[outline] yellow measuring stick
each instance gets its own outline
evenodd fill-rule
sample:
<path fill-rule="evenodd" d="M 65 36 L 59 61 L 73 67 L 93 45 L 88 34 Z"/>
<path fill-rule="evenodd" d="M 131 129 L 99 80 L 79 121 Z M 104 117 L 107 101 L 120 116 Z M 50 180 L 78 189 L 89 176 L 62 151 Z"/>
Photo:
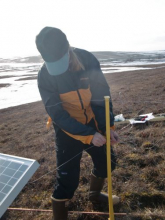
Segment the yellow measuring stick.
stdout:
<path fill-rule="evenodd" d="M 111 154 L 110 137 L 110 120 L 109 103 L 110 97 L 108 96 L 104 96 L 105 102 L 106 123 L 106 137 L 107 153 L 107 166 L 108 182 L 108 190 L 109 206 L 109 216 L 108 220 L 114 220 L 114 212 L 113 208 L 112 191 L 112 186 L 111 169 Z"/>

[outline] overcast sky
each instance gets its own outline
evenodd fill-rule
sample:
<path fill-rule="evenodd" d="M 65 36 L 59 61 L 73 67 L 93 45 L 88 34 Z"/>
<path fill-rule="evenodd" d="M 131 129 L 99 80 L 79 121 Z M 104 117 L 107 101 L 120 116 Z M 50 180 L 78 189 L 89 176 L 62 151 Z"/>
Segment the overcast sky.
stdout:
<path fill-rule="evenodd" d="M 35 55 L 39 54 L 35 45 L 35 37 L 42 28 L 46 26 L 52 26 L 60 28 L 64 32 L 65 32 L 71 45 L 91 51 L 140 51 L 165 50 L 165 0 L 0 0 L 0 57 L 24 56 Z"/>

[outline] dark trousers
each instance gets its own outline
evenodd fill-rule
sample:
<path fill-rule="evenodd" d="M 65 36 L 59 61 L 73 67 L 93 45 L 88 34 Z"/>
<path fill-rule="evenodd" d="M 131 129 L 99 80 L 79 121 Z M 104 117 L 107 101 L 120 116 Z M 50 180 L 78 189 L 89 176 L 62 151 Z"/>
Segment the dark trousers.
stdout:
<path fill-rule="evenodd" d="M 56 147 L 55 145 L 56 153 L 56 161 L 57 167 L 59 167 L 57 171 L 57 179 L 53 196 L 56 199 L 70 199 L 73 197 L 74 193 L 78 186 L 79 182 L 80 166 L 80 162 L 82 155 L 82 151 L 84 150 L 91 156 L 93 163 L 93 168 L 92 173 L 97 177 L 106 178 L 107 176 L 107 163 L 106 148 L 105 146 L 99 147 L 95 146 L 89 149 L 90 145 L 86 145 L 79 141 L 72 138 L 65 133 L 61 130 L 59 130 L 57 135 L 56 136 Z M 112 162 L 111 164 L 112 172 L 115 168 L 116 161 L 114 153 L 112 148 L 111 154 L 111 158 Z"/>

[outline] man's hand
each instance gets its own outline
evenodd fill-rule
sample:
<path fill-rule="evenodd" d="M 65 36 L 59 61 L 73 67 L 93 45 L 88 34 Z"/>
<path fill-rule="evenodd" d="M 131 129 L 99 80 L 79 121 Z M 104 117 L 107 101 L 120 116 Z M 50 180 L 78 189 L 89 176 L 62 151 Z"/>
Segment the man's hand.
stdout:
<path fill-rule="evenodd" d="M 93 145 L 98 147 L 103 146 L 106 142 L 106 138 L 102 135 L 100 133 L 96 132 L 93 137 L 92 142 Z"/>
<path fill-rule="evenodd" d="M 113 130 L 111 128 L 110 137 L 111 141 L 111 145 L 112 145 L 116 144 L 119 140 L 118 134 Z"/>

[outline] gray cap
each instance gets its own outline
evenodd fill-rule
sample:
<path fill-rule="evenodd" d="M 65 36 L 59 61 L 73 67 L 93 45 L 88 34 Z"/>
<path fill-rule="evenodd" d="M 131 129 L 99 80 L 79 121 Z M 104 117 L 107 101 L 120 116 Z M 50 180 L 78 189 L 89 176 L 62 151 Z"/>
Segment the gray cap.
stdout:
<path fill-rule="evenodd" d="M 58 28 L 50 27 L 44 27 L 36 37 L 36 44 L 37 48 L 45 62 L 47 68 L 50 75 L 58 75 L 63 73 L 68 69 L 69 63 L 69 54 L 68 52 L 69 48 L 69 44 L 65 34 L 59 29 Z"/>

